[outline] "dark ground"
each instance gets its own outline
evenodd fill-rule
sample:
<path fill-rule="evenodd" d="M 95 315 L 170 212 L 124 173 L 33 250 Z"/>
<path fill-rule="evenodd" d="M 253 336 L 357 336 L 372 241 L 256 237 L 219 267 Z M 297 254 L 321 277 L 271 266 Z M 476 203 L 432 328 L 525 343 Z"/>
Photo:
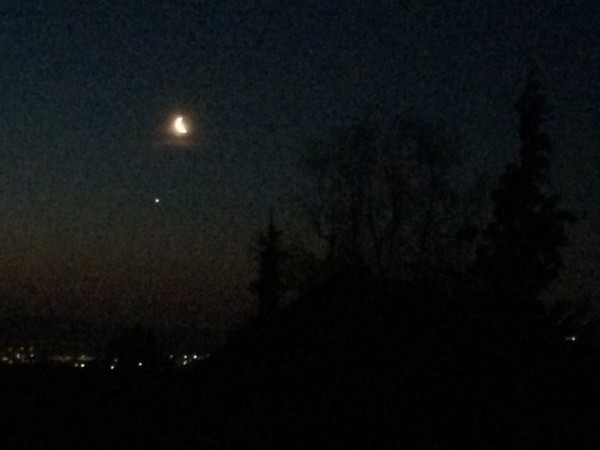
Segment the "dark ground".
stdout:
<path fill-rule="evenodd" d="M 403 290 L 404 298 L 369 295 L 348 284 L 346 289 L 313 295 L 285 309 L 272 322 L 256 322 L 233 335 L 228 344 L 219 352 L 189 370 L 138 368 L 129 372 L 96 368 L 72 369 L 34 365 L 0 370 L 1 448 L 104 448 L 108 449 L 159 448 L 169 449 L 360 448 L 443 449 L 453 448 L 572 449 L 598 449 L 600 366 L 585 342 L 568 342 L 549 322 L 519 321 L 513 316 L 470 306 L 468 301 L 447 303 L 442 297 Z"/>
<path fill-rule="evenodd" d="M 577 363 L 576 351 L 565 347 L 566 358 L 526 364 L 520 355 L 508 358 L 479 353 L 475 345 L 466 353 L 454 340 L 442 351 L 435 336 L 401 337 L 406 342 L 374 342 L 378 334 L 355 336 L 341 344 L 333 336 L 280 336 L 278 347 L 265 353 L 254 331 L 255 341 L 234 344 L 223 354 L 191 370 L 143 370 L 120 372 L 97 369 L 83 370 L 37 366 L 4 369 L 0 373 L 0 402 L 2 414 L 2 448 L 325 448 L 597 448 L 594 439 L 598 423 L 598 379 L 591 364 Z M 396 360 L 400 346 L 406 348 L 406 358 Z M 432 351 L 425 339 L 436 340 L 437 351 Z M 305 341 L 292 344 L 291 337 Z M 245 357 L 235 355 L 244 348 Z"/>

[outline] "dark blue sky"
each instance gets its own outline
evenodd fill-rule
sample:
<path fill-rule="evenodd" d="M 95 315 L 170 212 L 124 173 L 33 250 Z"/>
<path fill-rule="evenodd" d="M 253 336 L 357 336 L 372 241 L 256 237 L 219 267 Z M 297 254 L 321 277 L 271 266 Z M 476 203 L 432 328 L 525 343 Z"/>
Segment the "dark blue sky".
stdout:
<path fill-rule="evenodd" d="M 592 279 L 598 263 L 598 182 L 600 128 L 598 79 L 600 74 L 600 6 L 593 0 L 497 1 L 392 0 L 304 1 L 282 7 L 276 2 L 231 0 L 216 2 L 118 1 L 84 6 L 71 2 L 2 2 L 0 8 L 0 135 L 0 240 L 0 275 L 9 306 L 20 302 L 27 310 L 68 309 L 97 316 L 125 316 L 145 311 L 151 317 L 197 320 L 213 324 L 226 323 L 243 309 L 239 294 L 249 279 L 249 241 L 271 207 L 287 212 L 286 198 L 299 181 L 298 161 L 309 139 L 320 137 L 375 104 L 386 114 L 408 112 L 459 130 L 464 138 L 464 157 L 472 170 L 485 169 L 495 178 L 503 164 L 517 155 L 514 105 L 523 71 L 534 63 L 540 66 L 552 109 L 548 130 L 555 146 L 556 181 L 571 206 L 589 211 L 589 221 L 578 228 L 577 249 L 590 242 L 589 261 L 578 261 L 577 271 Z M 188 146 L 174 146 L 165 130 L 175 113 L 185 114 L 194 120 L 195 132 Z"/>

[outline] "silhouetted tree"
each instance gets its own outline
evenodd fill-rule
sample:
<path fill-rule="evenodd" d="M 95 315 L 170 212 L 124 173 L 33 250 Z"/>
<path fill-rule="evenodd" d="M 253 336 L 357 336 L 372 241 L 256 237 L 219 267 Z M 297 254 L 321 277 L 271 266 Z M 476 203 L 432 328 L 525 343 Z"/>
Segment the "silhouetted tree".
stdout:
<path fill-rule="evenodd" d="M 284 288 L 282 280 L 282 267 L 286 253 L 282 250 L 280 240 L 282 233 L 275 225 L 272 212 L 266 232 L 260 234 L 258 240 L 258 278 L 252 283 L 252 287 L 256 295 L 258 303 L 258 316 L 260 320 L 271 320 L 276 313 L 279 307 Z"/>
<path fill-rule="evenodd" d="M 460 221 L 458 204 L 460 197 L 452 175 L 457 165 L 458 140 L 445 130 L 430 126 L 409 117 L 399 117 L 387 121 L 370 114 L 351 126 L 341 129 L 331 138 L 318 141 L 312 144 L 307 162 L 309 179 L 313 182 L 314 195 L 307 209 L 317 232 L 325 244 L 325 256 L 334 271 L 349 266 L 368 266 L 379 279 L 412 278 L 417 274 L 433 271 L 432 267 L 443 259 L 449 261 L 456 252 L 450 251 Z"/>
<path fill-rule="evenodd" d="M 531 313 L 540 308 L 539 297 L 542 292 L 558 274 L 563 265 L 559 249 L 567 243 L 566 226 L 575 218 L 572 214 L 558 207 L 559 195 L 551 193 L 548 171 L 551 144 L 548 137 L 541 129 L 545 119 L 546 102 L 536 70 L 527 74 L 525 88 L 516 105 L 519 116 L 519 127 L 520 151 L 518 164 L 508 164 L 497 189 L 492 196 L 494 201 L 493 220 L 484 231 L 476 262 L 477 269 L 482 276 L 488 293 L 505 307 Z"/>
<path fill-rule="evenodd" d="M 308 161 L 309 176 L 314 183 L 315 198 L 307 208 L 318 235 L 326 242 L 326 258 L 332 268 L 352 263 L 363 255 L 364 237 L 366 231 L 364 214 L 367 192 L 368 177 L 373 164 L 374 147 L 378 132 L 376 123 L 369 117 L 350 127 L 340 130 L 333 139 L 316 140 L 311 146 Z"/>

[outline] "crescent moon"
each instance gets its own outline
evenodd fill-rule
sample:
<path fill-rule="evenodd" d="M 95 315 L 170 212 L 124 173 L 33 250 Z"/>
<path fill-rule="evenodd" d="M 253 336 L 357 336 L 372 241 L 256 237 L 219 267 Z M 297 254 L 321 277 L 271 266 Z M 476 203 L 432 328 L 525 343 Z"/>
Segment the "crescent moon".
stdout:
<path fill-rule="evenodd" d="M 182 118 L 181 116 L 176 119 L 174 123 L 174 127 L 175 131 L 179 134 L 187 134 L 188 130 L 183 122 L 183 116 Z"/>

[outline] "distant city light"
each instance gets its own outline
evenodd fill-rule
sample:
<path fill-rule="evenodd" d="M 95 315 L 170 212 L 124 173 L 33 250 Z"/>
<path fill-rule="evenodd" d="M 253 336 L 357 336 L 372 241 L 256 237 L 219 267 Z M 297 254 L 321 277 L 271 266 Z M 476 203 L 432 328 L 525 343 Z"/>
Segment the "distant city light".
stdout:
<path fill-rule="evenodd" d="M 64 363 L 72 361 L 73 357 L 69 355 L 51 355 L 49 358 L 49 360 L 53 361 L 53 362 Z"/>
<path fill-rule="evenodd" d="M 28 345 L 21 347 L 12 345 L 12 347 L 0 347 L 0 366 L 9 366 L 32 365 L 40 363 L 47 362 L 54 364 L 63 364 L 69 367 L 82 369 L 87 368 L 92 369 L 96 367 L 94 363 L 100 361 L 97 355 L 77 352 L 70 354 L 59 353 L 46 355 L 41 354 L 37 349 Z M 165 361 L 170 360 L 174 367 L 193 366 L 208 358 L 211 354 L 199 352 L 186 354 L 174 353 L 164 355 Z M 113 371 L 122 368 L 119 365 L 119 358 L 113 357 L 100 366 Z M 152 368 L 152 364 L 144 366 L 143 360 L 133 360 L 133 367 L 143 368 L 149 370 Z M 562 336 L 567 341 L 575 341 L 576 336 Z"/>

